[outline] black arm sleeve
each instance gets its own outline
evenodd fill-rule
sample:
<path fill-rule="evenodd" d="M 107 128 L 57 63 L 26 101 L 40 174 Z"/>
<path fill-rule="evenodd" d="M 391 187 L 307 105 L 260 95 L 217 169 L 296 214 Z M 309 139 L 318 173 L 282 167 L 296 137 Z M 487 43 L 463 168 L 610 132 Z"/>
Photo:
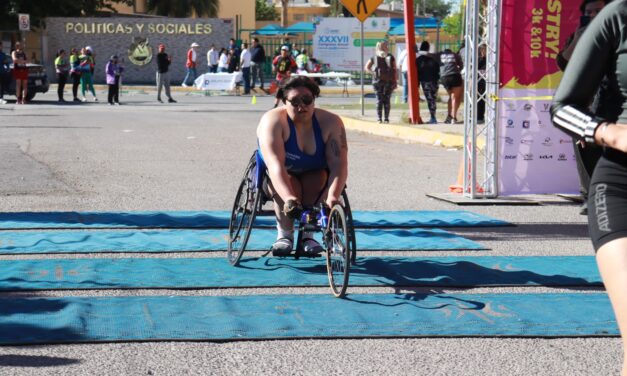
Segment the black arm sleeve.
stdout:
<path fill-rule="evenodd" d="M 603 119 L 595 117 L 589 110 L 589 106 L 596 92 L 603 77 L 607 74 L 606 70 L 611 59 L 615 58 L 614 51 L 616 51 L 619 30 L 616 29 L 618 24 L 622 23 L 617 18 L 616 12 L 612 6 L 607 6 L 595 18 L 581 37 L 567 66 L 562 79 L 553 99 L 551 109 L 553 124 L 570 135 L 583 138 L 588 142 L 594 142 L 594 132 Z"/>

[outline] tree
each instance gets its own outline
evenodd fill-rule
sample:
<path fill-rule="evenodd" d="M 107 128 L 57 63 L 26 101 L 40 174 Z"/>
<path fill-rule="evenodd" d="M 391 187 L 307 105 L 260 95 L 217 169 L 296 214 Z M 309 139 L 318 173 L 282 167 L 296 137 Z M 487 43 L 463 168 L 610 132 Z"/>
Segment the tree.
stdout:
<path fill-rule="evenodd" d="M 268 5 L 266 0 L 256 0 L 256 20 L 270 21 L 278 19 L 278 16 L 276 10 L 273 6 Z"/>
<path fill-rule="evenodd" d="M 217 17 L 219 8 L 219 0 L 148 0 L 147 5 L 148 11 L 157 15 L 182 18 L 191 16 L 195 14 L 200 17 L 205 17 L 212 18 Z"/>
<path fill-rule="evenodd" d="M 451 35 L 458 36 L 462 35 L 461 13 L 457 12 L 450 15 L 443 20 L 443 31 Z"/>
<path fill-rule="evenodd" d="M 430 15 L 439 19 L 443 19 L 447 17 L 451 10 L 452 5 L 450 2 L 442 0 L 414 0 L 414 6 L 417 11 L 422 15 Z"/>
<path fill-rule="evenodd" d="M 26 13 L 30 15 L 31 24 L 34 26 L 44 26 L 44 19 L 47 17 L 70 17 L 93 16 L 104 10 L 114 11 L 111 3 L 120 3 L 129 5 L 133 5 L 133 0 L 2 0 L 0 3 L 0 29 L 9 30 L 14 30 L 18 28 L 18 13 Z"/>
<path fill-rule="evenodd" d="M 285 28 L 285 27 L 289 26 L 287 25 L 288 11 L 288 4 L 289 0 L 281 0 L 281 27 Z"/>

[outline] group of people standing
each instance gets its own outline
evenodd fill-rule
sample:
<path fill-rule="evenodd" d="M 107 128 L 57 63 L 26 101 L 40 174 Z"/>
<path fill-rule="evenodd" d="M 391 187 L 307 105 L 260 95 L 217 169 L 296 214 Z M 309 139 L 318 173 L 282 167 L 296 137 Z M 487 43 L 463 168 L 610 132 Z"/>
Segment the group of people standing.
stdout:
<path fill-rule="evenodd" d="M 207 73 L 232 73 L 241 70 L 244 87 L 244 93 L 249 94 L 251 89 L 255 87 L 255 80 L 259 80 L 261 89 L 264 89 L 263 72 L 263 65 L 266 58 L 265 51 L 257 38 L 254 38 L 250 47 L 247 42 L 242 43 L 241 48 L 237 44 L 235 39 L 231 38 L 227 47 L 218 49 L 213 43 L 207 53 Z M 194 42 L 191 45 L 187 53 L 186 64 L 186 74 L 181 86 L 185 87 L 192 86 L 195 80 L 198 76 L 197 70 L 199 59 L 198 49 L 200 45 Z"/>
<path fill-rule="evenodd" d="M 381 41 L 376 44 L 375 55 L 368 60 L 364 69 L 372 75 L 372 82 L 377 98 L 377 115 L 379 123 L 389 123 L 389 117 L 391 106 L 391 97 L 398 84 L 398 70 L 400 69 L 403 82 L 403 101 L 407 103 L 408 91 L 408 84 L 407 73 L 409 69 L 409 64 L 415 64 L 422 89 L 429 108 L 430 116 L 429 124 L 437 124 L 436 111 L 437 94 L 440 82 L 449 93 L 448 108 L 448 113 L 444 123 L 449 124 L 458 123 L 457 115 L 461 103 L 463 92 L 463 80 L 461 74 L 463 67 L 463 62 L 459 54 L 447 49 L 438 54 L 429 53 L 431 47 L 428 41 L 423 41 L 420 46 L 419 51 L 415 59 L 411 59 L 407 53 L 407 49 L 400 54 L 398 60 L 390 53 L 387 41 Z M 479 121 L 482 121 L 482 114 L 479 114 Z"/>
<path fill-rule="evenodd" d="M 93 79 L 96 69 L 96 63 L 94 51 L 90 46 L 86 46 L 79 51 L 75 48 L 71 49 L 68 57 L 64 49 L 60 49 L 57 53 L 54 64 L 58 85 L 57 91 L 58 97 L 58 101 L 62 103 L 66 102 L 64 95 L 65 86 L 70 78 L 72 81 L 72 93 L 74 102 L 87 102 L 86 93 L 90 91 L 94 102 L 98 102 L 94 86 Z M 117 55 L 112 55 L 105 65 L 105 70 L 106 82 L 108 86 L 108 102 L 110 105 L 119 104 L 119 89 L 121 77 L 124 67 L 119 63 Z M 78 92 L 79 84 L 81 88 L 81 96 L 79 99 Z"/>

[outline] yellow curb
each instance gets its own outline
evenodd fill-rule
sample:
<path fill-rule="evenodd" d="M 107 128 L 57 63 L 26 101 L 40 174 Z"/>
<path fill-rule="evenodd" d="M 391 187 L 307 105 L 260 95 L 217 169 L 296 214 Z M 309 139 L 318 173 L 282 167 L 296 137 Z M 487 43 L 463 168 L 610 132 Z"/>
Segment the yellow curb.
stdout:
<path fill-rule="evenodd" d="M 464 144 L 464 136 L 460 134 L 452 134 L 426 129 L 421 129 L 398 125 L 388 124 L 382 125 L 377 123 L 341 116 L 346 129 L 359 131 L 378 136 L 401 139 L 406 141 L 450 148 L 462 148 Z M 486 143 L 482 140 L 478 140 L 478 147 L 482 150 Z"/>

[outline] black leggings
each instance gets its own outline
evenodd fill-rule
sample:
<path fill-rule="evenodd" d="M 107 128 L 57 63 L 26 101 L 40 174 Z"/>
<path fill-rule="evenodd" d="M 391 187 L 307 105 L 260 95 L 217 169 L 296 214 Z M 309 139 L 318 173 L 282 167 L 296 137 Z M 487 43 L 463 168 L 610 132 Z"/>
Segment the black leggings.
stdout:
<path fill-rule="evenodd" d="M 78 99 L 77 95 L 78 93 L 78 88 L 80 84 L 81 75 L 77 73 L 71 73 L 72 83 L 72 89 L 73 99 Z"/>
<path fill-rule="evenodd" d="M 604 155 L 600 160 L 593 174 L 591 183 L 589 188 L 588 211 L 589 232 L 596 252 L 605 243 L 627 236 L 627 164 L 623 163 L 612 158 L 608 158 Z M 609 154 L 620 153 L 613 151 Z"/>
<path fill-rule="evenodd" d="M 57 75 L 58 79 L 58 90 L 57 90 L 59 102 L 60 101 L 64 100 L 63 99 L 64 90 L 68 75 L 66 74 L 68 73 L 60 73 Z"/>
<path fill-rule="evenodd" d="M 389 117 L 391 105 L 390 101 L 391 99 L 391 95 L 394 89 L 394 84 L 390 82 L 383 82 L 379 81 L 373 85 L 376 92 L 377 102 L 377 116 L 380 121 L 382 118 L 382 111 L 385 120 L 389 120 Z"/>

